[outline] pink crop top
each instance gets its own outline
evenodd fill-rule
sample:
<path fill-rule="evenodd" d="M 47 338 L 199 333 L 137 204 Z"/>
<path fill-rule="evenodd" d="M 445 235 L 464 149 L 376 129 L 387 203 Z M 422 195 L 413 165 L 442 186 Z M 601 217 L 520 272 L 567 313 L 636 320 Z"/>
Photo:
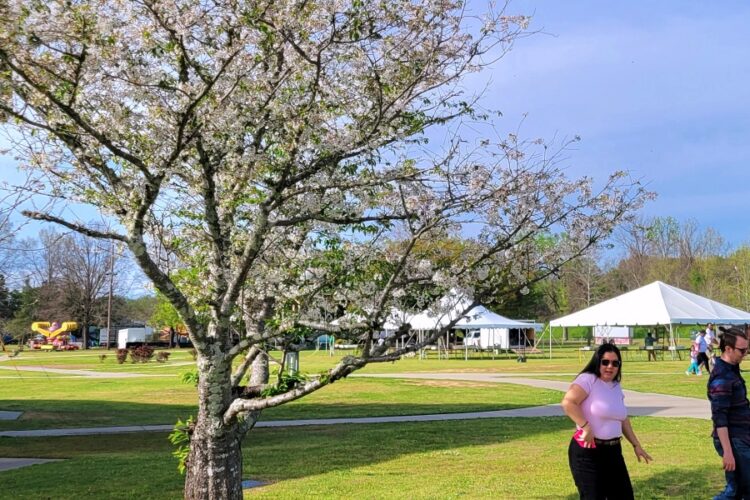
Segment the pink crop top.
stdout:
<path fill-rule="evenodd" d="M 604 382 L 594 374 L 588 373 L 582 373 L 572 382 L 584 390 L 588 396 L 581 404 L 582 411 L 596 438 L 603 439 L 612 439 L 622 436 L 622 422 L 628 416 L 624 401 L 624 395 L 620 384 L 616 382 Z"/>

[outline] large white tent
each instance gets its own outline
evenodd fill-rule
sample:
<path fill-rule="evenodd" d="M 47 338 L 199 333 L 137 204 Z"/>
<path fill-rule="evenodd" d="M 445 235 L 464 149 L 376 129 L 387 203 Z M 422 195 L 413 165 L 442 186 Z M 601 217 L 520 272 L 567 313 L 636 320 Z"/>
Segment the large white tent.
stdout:
<path fill-rule="evenodd" d="M 543 325 L 538 323 L 510 319 L 491 311 L 483 306 L 479 305 L 471 309 L 460 319 L 455 323 L 454 329 L 504 328 L 509 328 L 526 329 L 533 328 L 538 331 L 542 329 Z M 458 313 L 457 308 L 444 313 L 432 313 L 429 309 L 403 321 L 410 323 L 413 330 L 434 330 L 439 329 L 446 325 L 455 318 Z"/>
<path fill-rule="evenodd" d="M 707 323 L 730 324 L 750 323 L 750 313 L 738 309 L 664 283 L 658 280 L 652 283 L 569 315 L 550 321 L 550 327 L 596 326 L 651 326 L 662 325 L 668 327 L 670 332 L 670 345 L 674 346 L 674 337 L 672 333 L 672 324 L 703 324 Z"/>
<path fill-rule="evenodd" d="M 539 331 L 543 328 L 543 324 L 525 321 L 513 320 L 493 312 L 483 306 L 479 305 L 472 308 L 455 323 L 454 328 L 462 330 L 476 330 L 479 334 L 473 346 L 487 348 L 489 347 L 507 349 L 511 347 L 510 330 L 521 330 L 525 332 L 531 329 Z M 437 313 L 427 310 L 408 319 L 413 330 L 422 332 L 440 329 L 456 318 L 465 307 L 464 302 L 445 312 Z"/>
<path fill-rule="evenodd" d="M 456 323 L 455 328 L 460 329 L 493 328 L 526 329 L 532 328 L 539 331 L 543 328 L 543 324 L 524 321 L 510 319 L 489 310 L 485 307 L 480 305 L 473 308 L 462 318 Z"/>
<path fill-rule="evenodd" d="M 453 329 L 468 330 L 477 330 L 481 335 L 481 340 L 474 345 L 484 347 L 491 345 L 502 348 L 510 348 L 510 331 L 515 329 L 525 332 L 531 329 L 539 331 L 543 328 L 542 324 L 527 321 L 513 320 L 493 312 L 481 305 L 475 306 L 462 316 L 461 314 L 470 304 L 469 299 L 460 293 L 452 291 L 442 298 L 434 308 L 412 315 L 393 309 L 388 316 L 384 326 L 385 330 L 396 330 L 400 325 L 408 323 L 413 331 L 417 333 L 420 341 L 428 332 L 441 329 L 457 319 Z M 445 345 L 448 344 L 446 331 Z"/>

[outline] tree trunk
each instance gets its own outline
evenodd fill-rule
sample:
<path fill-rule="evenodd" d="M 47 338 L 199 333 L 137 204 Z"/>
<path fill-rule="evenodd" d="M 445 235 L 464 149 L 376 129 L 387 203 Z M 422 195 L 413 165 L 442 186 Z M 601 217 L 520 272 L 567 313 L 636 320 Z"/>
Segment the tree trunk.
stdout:
<path fill-rule="evenodd" d="M 88 318 L 85 318 L 83 322 L 82 329 L 82 336 L 83 350 L 88 349 L 88 339 L 89 335 L 88 334 L 89 326 L 89 322 Z"/>
<path fill-rule="evenodd" d="M 269 381 L 269 360 L 266 352 L 260 352 L 253 362 L 251 369 L 251 374 L 249 380 L 249 385 L 266 385 Z"/>
<path fill-rule="evenodd" d="M 200 376 L 199 387 L 199 411 L 195 428 L 191 436 L 190 452 L 187 462 L 184 496 L 188 500 L 242 499 L 242 464 L 241 443 L 242 435 L 237 421 L 227 426 L 223 422 L 223 414 L 231 401 L 230 363 L 222 360 L 220 355 L 209 357 L 201 353 L 198 358 L 198 364 Z"/>

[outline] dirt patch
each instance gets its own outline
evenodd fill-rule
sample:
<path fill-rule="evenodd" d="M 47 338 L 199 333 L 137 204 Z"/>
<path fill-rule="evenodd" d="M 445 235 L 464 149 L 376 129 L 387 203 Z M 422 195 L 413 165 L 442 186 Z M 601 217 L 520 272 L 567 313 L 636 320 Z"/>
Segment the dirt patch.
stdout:
<path fill-rule="evenodd" d="M 52 412 L 48 411 L 44 411 L 26 410 L 20 419 L 21 421 L 38 420 L 60 420 L 63 412 L 57 411 Z"/>

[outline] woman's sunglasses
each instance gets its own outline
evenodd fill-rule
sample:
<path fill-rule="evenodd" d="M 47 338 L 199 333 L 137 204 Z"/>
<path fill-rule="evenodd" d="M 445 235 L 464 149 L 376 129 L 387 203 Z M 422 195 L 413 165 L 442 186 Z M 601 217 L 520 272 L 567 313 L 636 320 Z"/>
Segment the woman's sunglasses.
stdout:
<path fill-rule="evenodd" d="M 602 359 L 600 362 L 601 365 L 606 367 L 610 365 L 610 362 L 614 368 L 619 368 L 621 364 L 620 360 L 615 360 L 611 361 L 607 359 Z"/>

